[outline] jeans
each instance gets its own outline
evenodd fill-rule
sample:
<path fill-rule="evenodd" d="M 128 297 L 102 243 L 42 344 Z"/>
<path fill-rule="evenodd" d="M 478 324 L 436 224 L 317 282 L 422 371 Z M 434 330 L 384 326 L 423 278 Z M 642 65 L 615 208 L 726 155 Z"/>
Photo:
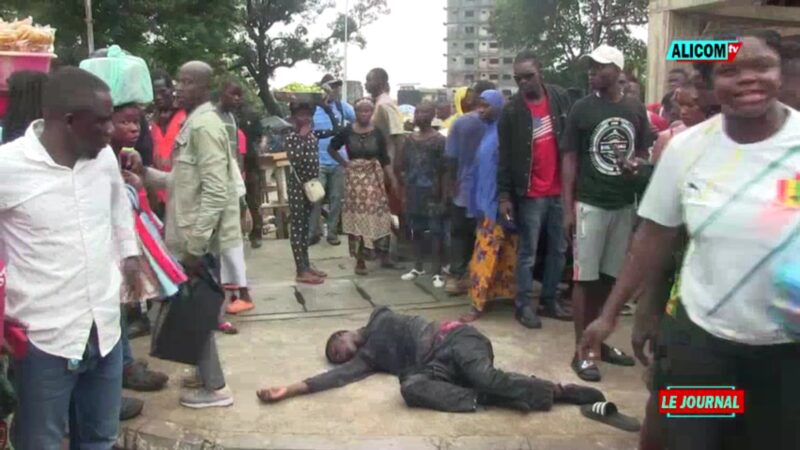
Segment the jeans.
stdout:
<path fill-rule="evenodd" d="M 135 361 L 133 357 L 129 339 L 128 332 L 127 309 L 128 305 L 121 305 L 121 335 L 120 342 L 122 354 L 123 368 L 126 368 L 132 365 Z"/>
<path fill-rule="evenodd" d="M 436 351 L 434 358 L 421 370 L 401 379 L 401 394 L 408 406 L 424 408 L 447 412 L 475 412 L 478 404 L 502 407 L 523 411 L 547 411 L 551 409 L 554 399 L 555 385 L 548 381 L 525 375 L 503 371 L 494 367 L 494 357 L 491 342 L 472 326 L 462 326 L 450 333 Z"/>
<path fill-rule="evenodd" d="M 319 180 L 325 188 L 326 196 L 325 200 L 315 204 L 311 214 L 309 228 L 309 238 L 313 239 L 321 235 L 320 222 L 322 207 L 326 200 L 329 204 L 329 210 L 327 218 L 327 229 L 330 236 L 335 236 L 337 232 L 341 213 L 344 190 L 344 172 L 341 166 L 338 165 L 334 166 L 320 166 Z"/>
<path fill-rule="evenodd" d="M 451 275 L 457 278 L 466 274 L 473 251 L 475 243 L 475 237 L 477 225 L 476 220 L 467 217 L 467 209 L 452 204 L 451 215 L 451 224 L 450 271 Z"/>
<path fill-rule="evenodd" d="M 540 234 L 543 230 L 546 234 L 546 248 L 545 265 L 541 298 L 542 304 L 548 307 L 555 307 L 557 289 L 566 261 L 566 254 L 567 244 L 563 230 L 563 209 L 560 196 L 548 197 L 519 199 L 517 211 L 517 223 L 520 233 L 520 239 L 516 277 L 517 281 L 517 294 L 516 305 L 517 309 L 531 305 L 533 282 L 533 269 L 535 261 Z"/>
<path fill-rule="evenodd" d="M 69 417 L 70 403 L 72 399 L 78 421 L 76 429 L 70 430 L 72 447 L 84 450 L 110 450 L 115 443 L 119 430 L 119 417 L 122 394 L 122 350 L 119 342 L 105 358 L 100 355 L 97 340 L 97 331 L 93 329 L 82 360 L 74 369 L 70 367 L 67 359 L 47 354 L 29 342 L 27 355 L 23 359 L 14 361 L 15 374 L 14 381 L 19 400 L 18 408 L 14 419 L 13 444 L 16 450 L 61 450 Z"/>

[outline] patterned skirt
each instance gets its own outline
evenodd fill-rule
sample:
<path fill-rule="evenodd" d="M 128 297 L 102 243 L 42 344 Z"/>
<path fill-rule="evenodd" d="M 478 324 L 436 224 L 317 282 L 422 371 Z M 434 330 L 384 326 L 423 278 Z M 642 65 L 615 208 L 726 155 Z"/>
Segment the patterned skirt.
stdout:
<path fill-rule="evenodd" d="M 345 188 L 342 215 L 343 232 L 349 235 L 351 252 L 358 257 L 358 250 L 363 249 L 369 251 L 382 250 L 391 235 L 391 216 L 384 181 L 383 169 L 377 160 L 352 160 L 345 172 Z"/>
<path fill-rule="evenodd" d="M 517 259 L 518 235 L 506 233 L 500 225 L 485 219 L 478 227 L 476 234 L 476 242 L 469 268 L 470 278 L 470 294 L 475 310 L 483 311 L 486 303 L 491 300 L 503 298 L 514 298 L 516 293 L 515 275 Z"/>

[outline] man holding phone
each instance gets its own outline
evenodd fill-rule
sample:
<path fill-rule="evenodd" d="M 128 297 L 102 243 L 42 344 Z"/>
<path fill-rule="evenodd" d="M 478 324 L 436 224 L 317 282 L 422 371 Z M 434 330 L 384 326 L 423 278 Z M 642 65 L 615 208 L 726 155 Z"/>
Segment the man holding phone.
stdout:
<path fill-rule="evenodd" d="M 543 231 L 546 236 L 546 254 L 541 301 L 546 315 L 561 320 L 571 320 L 571 316 L 557 299 L 557 290 L 566 260 L 566 241 L 564 237 L 562 222 L 561 182 L 559 149 L 568 113 L 572 103 L 566 91 L 559 86 L 543 84 L 540 74 L 540 65 L 534 53 L 524 52 L 515 57 L 514 76 L 520 92 L 508 102 L 502 114 L 498 127 L 500 160 L 497 180 L 500 214 L 509 219 L 514 218 L 520 230 L 516 279 L 517 283 L 516 318 L 526 328 L 541 328 L 542 324 L 533 301 L 533 271 L 540 235 Z"/>

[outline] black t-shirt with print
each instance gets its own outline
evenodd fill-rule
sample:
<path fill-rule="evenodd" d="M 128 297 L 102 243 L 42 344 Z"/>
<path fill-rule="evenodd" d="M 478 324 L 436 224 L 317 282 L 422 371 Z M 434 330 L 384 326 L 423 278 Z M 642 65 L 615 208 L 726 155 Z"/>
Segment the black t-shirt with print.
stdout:
<path fill-rule="evenodd" d="M 577 201 L 609 210 L 619 209 L 633 204 L 637 185 L 635 179 L 622 175 L 619 164 L 620 158 L 632 158 L 636 151 L 642 152 L 647 150 L 652 144 L 654 137 L 651 131 L 645 106 L 637 100 L 626 97 L 615 103 L 594 95 L 589 95 L 575 103 L 568 117 L 565 132 L 563 150 L 578 151 Z"/>

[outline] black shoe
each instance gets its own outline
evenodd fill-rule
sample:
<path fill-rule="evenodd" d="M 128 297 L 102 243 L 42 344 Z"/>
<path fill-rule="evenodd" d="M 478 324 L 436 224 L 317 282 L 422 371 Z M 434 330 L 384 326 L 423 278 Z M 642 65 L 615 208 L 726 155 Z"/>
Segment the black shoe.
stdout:
<path fill-rule="evenodd" d="M 122 397 L 120 413 L 119 417 L 120 421 L 124 421 L 132 419 L 138 416 L 142 413 L 144 402 L 136 398 Z"/>
<path fill-rule="evenodd" d="M 309 238 L 309 246 L 313 246 L 319 244 L 321 241 L 321 237 L 317 236 L 318 237 Z"/>
<path fill-rule="evenodd" d="M 601 375 L 599 369 L 593 360 L 579 360 L 576 354 L 572 361 L 571 366 L 573 370 L 582 380 L 592 382 L 597 382 L 601 381 Z"/>
<path fill-rule="evenodd" d="M 252 239 L 251 242 L 251 248 L 253 249 L 257 249 L 261 248 L 263 244 L 261 239 Z"/>
<path fill-rule="evenodd" d="M 341 241 L 340 241 L 339 237 L 334 235 L 334 236 L 327 238 L 327 241 L 329 245 L 333 246 L 337 246 L 341 245 Z"/>
<path fill-rule="evenodd" d="M 542 328 L 542 324 L 541 320 L 538 316 L 530 306 L 525 306 L 519 309 L 518 309 L 515 316 L 518 322 L 525 327 L 531 329 L 538 329 Z"/>
<path fill-rule="evenodd" d="M 593 404 L 593 403 L 606 401 L 606 399 L 603 393 L 595 388 L 573 384 L 569 384 L 565 385 L 561 385 L 562 395 L 555 401 L 577 405 Z"/>
<path fill-rule="evenodd" d="M 146 317 L 142 317 L 131 322 L 128 326 L 128 338 L 132 340 L 141 337 L 149 335 L 151 332 L 151 326 L 149 321 Z"/>
<path fill-rule="evenodd" d="M 551 318 L 555 320 L 572 322 L 573 318 L 572 314 L 565 308 L 564 308 L 560 302 L 555 302 L 553 306 L 547 306 L 543 307 L 540 313 L 543 317 Z"/>

